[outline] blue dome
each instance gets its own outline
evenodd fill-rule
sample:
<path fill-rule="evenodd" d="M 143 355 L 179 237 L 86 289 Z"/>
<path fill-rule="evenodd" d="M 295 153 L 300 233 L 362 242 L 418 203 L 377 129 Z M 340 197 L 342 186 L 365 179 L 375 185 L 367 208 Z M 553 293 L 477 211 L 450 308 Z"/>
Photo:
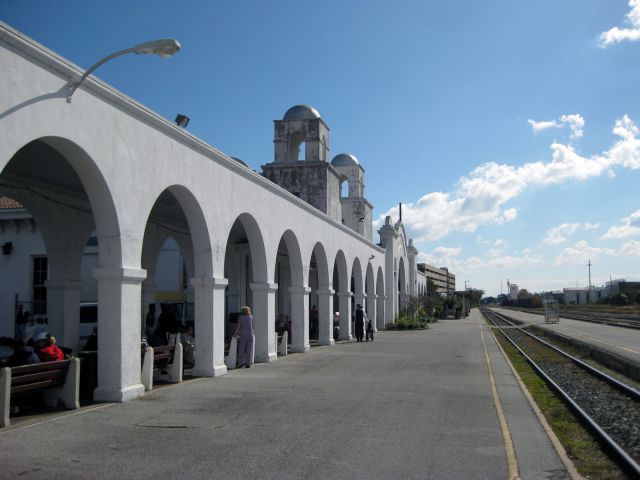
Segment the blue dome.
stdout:
<path fill-rule="evenodd" d="M 298 120 L 304 120 L 317 119 L 321 118 L 319 112 L 314 108 L 310 106 L 306 105 L 297 105 L 291 108 L 284 114 L 283 120 L 287 121 Z"/>
<path fill-rule="evenodd" d="M 335 156 L 331 162 L 331 165 L 335 167 L 355 166 L 359 165 L 358 159 L 352 154 L 341 153 Z"/>

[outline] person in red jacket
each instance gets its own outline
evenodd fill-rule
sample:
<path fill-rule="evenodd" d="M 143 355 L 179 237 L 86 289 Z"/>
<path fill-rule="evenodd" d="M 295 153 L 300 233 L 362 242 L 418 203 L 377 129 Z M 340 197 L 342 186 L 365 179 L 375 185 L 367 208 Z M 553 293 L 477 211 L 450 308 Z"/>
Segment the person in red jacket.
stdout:
<path fill-rule="evenodd" d="M 64 353 L 56 344 L 56 339 L 52 336 L 47 336 L 47 343 L 44 347 L 39 350 L 38 354 L 40 358 L 41 362 L 48 362 L 55 361 L 64 360 Z"/>

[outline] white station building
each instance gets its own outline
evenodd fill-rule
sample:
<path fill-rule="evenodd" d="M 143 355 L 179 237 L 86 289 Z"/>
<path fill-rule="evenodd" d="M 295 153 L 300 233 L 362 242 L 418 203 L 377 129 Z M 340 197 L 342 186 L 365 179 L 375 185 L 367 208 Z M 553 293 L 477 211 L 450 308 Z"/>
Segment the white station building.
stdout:
<path fill-rule="evenodd" d="M 79 329 L 79 307 L 83 290 L 83 260 L 89 243 L 96 259 L 91 274 L 95 280 L 99 315 L 98 382 L 94 399 L 121 402 L 141 397 L 141 319 L 157 288 L 158 254 L 169 237 L 179 246 L 194 307 L 194 323 L 197 340 L 195 376 L 218 376 L 227 372 L 224 360 L 225 325 L 230 314 L 246 304 L 251 306 L 255 317 L 256 361 L 276 361 L 275 322 L 278 313 L 289 314 L 292 322 L 292 352 L 309 351 L 309 309 L 315 303 L 319 311 L 318 344 L 333 344 L 333 314 L 341 311 L 340 339 L 351 339 L 351 313 L 356 303 L 363 305 L 379 330 L 397 317 L 405 295 L 424 291 L 427 277 L 416 269 L 417 252 L 406 237 L 402 222 L 393 223 L 389 217 L 379 231 L 380 244 L 372 243 L 372 206 L 364 197 L 364 169 L 352 154 L 339 154 L 329 163 L 329 129 L 315 109 L 301 105 L 291 108 L 275 125 L 275 162 L 263 166 L 263 175 L 252 170 L 96 78 L 88 77 L 67 103 L 68 83 L 81 77 L 84 70 L 4 24 L 0 24 L 0 195 L 16 200 L 24 209 L 0 209 L 0 244 L 12 244 L 0 254 L 0 335 L 13 336 L 15 294 L 29 295 L 34 287 L 34 259 L 46 257 L 47 278 L 37 287 L 46 289 L 46 313 L 51 331 L 62 345 L 75 345 Z M 42 251 L 36 256 L 30 246 L 36 242 Z M 29 241 L 37 229 L 38 239 Z"/>

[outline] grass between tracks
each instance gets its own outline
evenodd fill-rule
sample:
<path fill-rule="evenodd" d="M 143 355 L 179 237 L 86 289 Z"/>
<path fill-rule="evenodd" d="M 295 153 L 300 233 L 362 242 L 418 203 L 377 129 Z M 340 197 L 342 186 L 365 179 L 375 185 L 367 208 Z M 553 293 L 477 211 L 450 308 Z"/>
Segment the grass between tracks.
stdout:
<path fill-rule="evenodd" d="M 492 327 L 494 333 L 520 377 L 574 464 L 579 473 L 586 478 L 592 479 L 615 480 L 628 478 L 615 463 L 611 461 L 601 449 L 599 445 L 565 405 L 537 374 L 524 358 L 502 335 L 499 331 Z"/>

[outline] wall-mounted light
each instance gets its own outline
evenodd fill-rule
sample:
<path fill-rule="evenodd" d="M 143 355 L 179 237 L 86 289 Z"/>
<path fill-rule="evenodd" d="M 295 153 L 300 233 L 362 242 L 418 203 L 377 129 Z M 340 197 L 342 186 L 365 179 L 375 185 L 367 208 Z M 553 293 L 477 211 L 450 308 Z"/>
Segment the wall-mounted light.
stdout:
<path fill-rule="evenodd" d="M 365 218 L 364 217 L 360 217 L 359 219 L 359 223 L 360 221 L 361 223 L 365 221 Z"/>
<path fill-rule="evenodd" d="M 373 260 L 375 257 L 375 255 L 371 255 L 369 258 L 369 261 Z"/>
<path fill-rule="evenodd" d="M 190 120 L 190 118 L 186 116 L 181 114 L 177 114 L 174 121 L 175 121 L 176 125 L 182 128 L 186 128 Z"/>
<path fill-rule="evenodd" d="M 13 247 L 12 242 L 6 242 L 1 246 L 3 255 L 10 255 L 12 251 Z"/>

